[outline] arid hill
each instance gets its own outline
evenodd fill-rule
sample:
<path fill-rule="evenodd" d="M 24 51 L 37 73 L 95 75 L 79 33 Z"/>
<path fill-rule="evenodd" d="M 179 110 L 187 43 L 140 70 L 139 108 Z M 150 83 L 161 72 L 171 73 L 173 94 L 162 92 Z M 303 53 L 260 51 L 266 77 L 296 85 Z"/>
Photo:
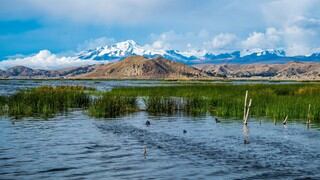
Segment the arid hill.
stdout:
<path fill-rule="evenodd" d="M 320 79 L 320 63 L 306 63 L 294 62 L 290 62 L 285 64 L 249 64 L 245 65 L 231 64 L 222 64 L 218 65 L 208 64 L 197 65 L 196 67 L 201 70 L 210 73 L 214 76 L 218 77 L 216 76 L 231 78 L 253 78 L 257 77 L 266 79 L 267 78 L 271 79 L 288 80 L 292 79 L 293 80 L 316 80 Z"/>
<path fill-rule="evenodd" d="M 22 79 L 20 78 L 27 79 L 34 79 L 55 78 L 66 78 L 74 76 L 81 74 L 87 73 L 93 70 L 95 66 L 91 65 L 89 66 L 84 66 L 71 68 L 56 70 L 48 70 L 34 69 L 23 66 L 15 66 L 10 68 L 6 70 L 0 70 L 0 78 L 5 79 L 7 78 L 12 79 Z"/>
<path fill-rule="evenodd" d="M 91 72 L 74 77 L 77 78 L 87 78 L 118 79 L 187 79 L 208 78 L 209 76 L 208 74 L 197 69 L 186 65 L 168 60 L 161 57 L 150 59 L 145 58 L 141 56 L 132 56 L 118 62 L 107 64 L 102 65 L 98 66 Z"/>
<path fill-rule="evenodd" d="M 171 61 L 161 57 L 149 59 L 141 56 L 132 56 L 123 60 L 107 64 L 93 65 L 57 70 L 47 70 L 33 69 L 23 66 L 17 66 L 4 70 L 0 70 L 0 78 L 5 79 L 46 79 L 50 78 L 91 79 L 219 79 L 223 78 L 232 79 L 256 79 L 291 80 L 320 80 L 320 63 L 295 62 L 291 62 L 284 64 L 203 64 L 192 67 L 184 64 Z"/>

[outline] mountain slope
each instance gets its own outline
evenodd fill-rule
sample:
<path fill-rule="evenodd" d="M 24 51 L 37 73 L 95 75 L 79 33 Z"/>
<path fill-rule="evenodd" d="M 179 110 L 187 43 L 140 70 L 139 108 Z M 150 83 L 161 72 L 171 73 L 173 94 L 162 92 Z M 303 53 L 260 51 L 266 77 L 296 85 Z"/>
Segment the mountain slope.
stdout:
<path fill-rule="evenodd" d="M 95 66 L 94 65 L 91 65 L 87 66 L 83 66 L 58 70 L 49 70 L 33 69 L 28 67 L 22 66 L 15 66 L 10 68 L 6 70 L 0 70 L 0 78 L 32 78 L 41 78 L 65 78 L 78 75 L 87 73 L 93 70 Z"/>
<path fill-rule="evenodd" d="M 232 78 L 247 78 L 258 77 L 262 78 L 281 79 L 311 80 L 320 79 L 320 63 L 308 63 L 290 62 L 285 64 L 250 64 L 246 65 L 230 64 L 222 64 L 218 65 L 208 64 L 196 65 L 197 68 L 201 70 L 212 74 L 215 76 L 227 77 Z"/>
<path fill-rule="evenodd" d="M 179 63 L 171 61 L 161 57 L 150 59 L 140 56 L 132 56 L 118 62 L 97 66 L 92 72 L 74 77 L 77 78 L 95 78 L 118 79 L 173 79 L 196 78 L 205 78 L 209 77 L 208 74 L 201 71 L 195 68 Z"/>

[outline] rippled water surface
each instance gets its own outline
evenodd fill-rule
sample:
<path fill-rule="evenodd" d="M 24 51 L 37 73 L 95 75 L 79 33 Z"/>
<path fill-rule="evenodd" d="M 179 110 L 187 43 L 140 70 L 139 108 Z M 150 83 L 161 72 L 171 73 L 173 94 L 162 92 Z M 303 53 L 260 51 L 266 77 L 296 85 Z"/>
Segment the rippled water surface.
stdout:
<path fill-rule="evenodd" d="M 305 124 L 291 122 L 285 127 L 281 124 L 275 125 L 271 122 L 266 120 L 261 121 L 252 119 L 247 128 L 243 127 L 242 122 L 237 120 L 223 120 L 217 124 L 211 116 L 198 117 L 174 116 L 166 117 L 152 116 L 145 112 L 140 112 L 114 119 L 97 119 L 91 118 L 81 111 L 76 111 L 65 115 L 60 115 L 48 120 L 28 118 L 20 120 L 15 120 L 4 117 L 0 117 L 0 179 L 77 179 L 81 178 L 92 179 L 239 179 L 269 179 L 320 178 L 320 132 L 316 125 L 308 129 Z M 20 82 L 13 85 L 9 83 L 0 85 L 3 93 L 30 86 L 35 86 L 33 82 Z M 84 83 L 90 84 L 104 84 L 98 87 L 107 89 L 115 86 L 105 82 L 95 83 L 92 81 Z M 117 85 L 140 85 L 146 82 L 114 82 Z M 40 84 L 55 84 L 60 82 L 54 81 L 41 81 Z M 152 122 L 150 127 L 145 126 L 145 120 Z M 243 140 L 247 140 L 250 144 L 245 144 Z M 144 156 L 144 148 L 146 148 L 146 156 Z M 80 81 L 73 81 L 74 84 Z"/>

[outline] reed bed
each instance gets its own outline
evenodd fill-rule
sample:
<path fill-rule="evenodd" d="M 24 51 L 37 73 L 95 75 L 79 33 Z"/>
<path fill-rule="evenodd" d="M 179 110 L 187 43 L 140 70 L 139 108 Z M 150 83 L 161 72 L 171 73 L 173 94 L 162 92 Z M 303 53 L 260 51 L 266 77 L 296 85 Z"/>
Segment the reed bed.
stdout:
<path fill-rule="evenodd" d="M 290 119 L 303 120 L 307 118 L 309 104 L 311 104 L 311 108 L 310 117 L 312 121 L 320 121 L 320 84 L 308 84 L 244 84 L 240 85 L 228 84 L 197 84 L 173 86 L 149 87 L 140 87 L 118 88 L 113 89 L 110 94 L 114 93 L 119 95 L 134 96 L 141 96 L 152 97 L 149 103 L 150 108 L 146 111 L 160 113 L 175 112 L 178 106 L 179 111 L 188 112 L 208 112 L 215 116 L 219 116 L 227 118 L 233 117 L 235 118 L 242 119 L 243 115 L 243 110 L 244 96 L 247 89 L 249 92 L 249 97 L 253 99 L 250 115 L 257 117 L 265 117 L 282 120 L 287 114 Z M 182 98 L 183 102 L 176 102 L 169 99 L 172 98 Z"/>
<path fill-rule="evenodd" d="M 115 117 L 138 111 L 137 98 L 143 97 L 147 112 L 157 114 L 172 114 L 180 112 L 190 115 L 199 115 L 209 113 L 212 115 L 227 118 L 233 118 L 242 119 L 244 111 L 243 112 L 244 96 L 247 89 L 249 92 L 249 98 L 253 100 L 249 116 L 262 117 L 267 117 L 271 119 L 282 120 L 288 115 L 289 119 L 302 120 L 309 120 L 320 122 L 320 84 L 299 84 L 199 84 L 187 84 L 172 86 L 142 87 L 124 87 L 114 88 L 112 91 L 99 93 L 83 87 L 68 87 L 64 86 L 56 87 L 42 87 L 24 90 L 20 91 L 15 94 L 8 97 L 0 97 L 0 114 L 7 114 L 14 117 L 37 116 L 41 116 L 48 117 L 60 112 L 64 112 L 71 108 L 77 108 L 88 109 L 88 114 L 94 117 Z M 95 98 L 89 98 L 94 95 Z"/>
<path fill-rule="evenodd" d="M 5 96 L 0 96 L 0 115 L 5 115 L 7 112 L 7 97 Z"/>
<path fill-rule="evenodd" d="M 178 112 L 182 105 L 181 99 L 174 98 L 170 97 L 156 96 L 150 96 L 144 99 L 144 100 L 146 107 L 146 111 L 155 114 L 169 114 L 167 115 L 173 114 Z"/>
<path fill-rule="evenodd" d="M 8 97 L 6 105 L 8 106 L 8 115 L 16 118 L 23 117 L 43 117 L 45 118 L 50 117 L 57 113 L 62 112 L 66 112 L 70 108 L 84 108 L 88 107 L 90 100 L 90 96 L 85 92 L 87 88 L 76 86 L 62 86 L 54 87 L 45 86 L 37 88 L 22 90 Z"/>
<path fill-rule="evenodd" d="M 206 97 L 202 97 L 196 96 L 194 97 L 184 97 L 183 103 L 182 110 L 185 114 L 195 116 L 201 115 L 205 115 L 207 113 L 208 109 L 208 102 L 209 102 L 207 98 Z"/>
<path fill-rule="evenodd" d="M 116 117 L 134 112 L 138 110 L 137 101 L 136 97 L 127 96 L 123 96 L 111 95 L 108 93 L 104 93 L 101 97 L 95 98 L 90 104 L 90 106 L 88 110 L 88 114 L 91 116 L 98 118 L 111 118 Z"/>

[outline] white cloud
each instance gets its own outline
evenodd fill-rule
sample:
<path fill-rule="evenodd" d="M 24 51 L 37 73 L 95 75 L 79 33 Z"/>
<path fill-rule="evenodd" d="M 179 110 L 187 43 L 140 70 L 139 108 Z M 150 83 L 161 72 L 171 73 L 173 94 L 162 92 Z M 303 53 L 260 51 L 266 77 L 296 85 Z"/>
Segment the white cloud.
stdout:
<path fill-rule="evenodd" d="M 262 9 L 267 24 L 275 29 L 274 33 L 277 40 L 273 41 L 266 33 L 258 33 L 251 37 L 252 44 L 257 44 L 264 47 L 269 46 L 276 48 L 279 46 L 283 46 L 289 56 L 309 54 L 313 52 L 320 47 L 320 27 L 319 12 L 317 8 L 320 6 L 320 1 L 316 0 L 273 0 L 264 4 Z M 243 44 L 245 45 L 250 45 L 249 38 L 248 41 Z M 252 42 L 255 38 L 256 42 Z"/>
<path fill-rule="evenodd" d="M 175 49 L 182 50 L 199 49 L 203 48 L 203 42 L 207 39 L 209 35 L 205 30 L 202 30 L 198 33 L 189 32 L 183 33 L 177 33 L 174 31 L 170 31 L 159 34 L 151 34 L 150 37 L 150 42 L 152 43 L 147 44 L 147 46 L 151 46 L 152 48 L 159 49 Z"/>
<path fill-rule="evenodd" d="M 196 51 L 200 50 L 209 51 L 213 51 L 217 52 L 218 51 L 235 50 L 231 47 L 237 43 L 237 36 L 233 34 L 229 33 L 219 33 L 218 35 L 212 36 L 207 30 L 203 29 L 196 33 L 191 32 L 181 33 L 177 33 L 174 31 L 170 31 L 159 34 L 150 34 L 150 43 L 145 46 L 150 47 L 157 49 L 173 49 L 185 51 Z M 208 39 L 212 39 L 209 42 Z"/>
<path fill-rule="evenodd" d="M 77 48 L 79 51 L 83 50 L 94 49 L 98 47 L 100 47 L 112 44 L 116 42 L 115 39 L 111 38 L 103 37 L 99 37 L 99 38 L 87 40 L 83 43 L 77 46 L 79 47 Z"/>
<path fill-rule="evenodd" d="M 61 69 L 71 67 L 77 67 L 85 65 L 97 64 L 102 63 L 106 63 L 107 61 L 82 60 L 72 57 L 59 57 L 56 55 L 47 50 L 43 50 L 39 52 L 39 53 L 32 56 L 21 58 L 11 59 L 0 61 L 0 69 L 5 69 L 16 66 L 24 66 L 37 69 L 46 69 L 44 70 Z"/>
<path fill-rule="evenodd" d="M 213 40 L 208 43 L 210 44 L 212 49 L 223 49 L 227 48 L 231 45 L 235 45 L 237 39 L 236 35 L 229 33 L 221 33 L 219 34 L 212 39 Z"/>
<path fill-rule="evenodd" d="M 262 49 L 268 49 L 278 47 L 278 49 L 281 42 L 281 34 L 277 29 L 273 28 L 267 28 L 265 32 L 254 32 L 249 35 L 246 39 L 241 42 L 242 48 L 247 49 L 259 48 Z"/>

